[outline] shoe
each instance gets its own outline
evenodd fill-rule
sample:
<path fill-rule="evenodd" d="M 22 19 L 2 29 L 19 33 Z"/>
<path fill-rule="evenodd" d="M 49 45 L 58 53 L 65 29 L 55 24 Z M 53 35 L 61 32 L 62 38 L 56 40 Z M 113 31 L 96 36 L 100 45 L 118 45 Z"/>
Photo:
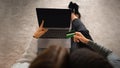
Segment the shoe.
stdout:
<path fill-rule="evenodd" d="M 70 2 L 68 6 L 68 7 L 71 11 L 77 15 L 78 15 L 78 18 L 82 17 L 81 16 L 80 12 L 79 11 L 79 7 L 76 3 Z"/>

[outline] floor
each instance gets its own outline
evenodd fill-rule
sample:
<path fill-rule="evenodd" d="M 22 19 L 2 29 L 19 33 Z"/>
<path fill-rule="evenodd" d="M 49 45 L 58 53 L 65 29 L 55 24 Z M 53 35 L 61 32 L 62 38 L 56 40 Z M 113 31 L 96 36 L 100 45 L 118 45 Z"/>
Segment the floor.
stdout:
<path fill-rule="evenodd" d="M 41 8 L 39 7 L 50 8 L 66 8 L 70 1 L 68 0 L 0 0 L 0 62 L 0 68 L 10 68 L 13 63 L 15 63 L 17 59 L 19 59 L 25 50 L 26 47 L 30 45 L 32 38 L 32 36 L 36 28 L 37 26 L 38 28 L 36 13 L 35 8 Z M 89 30 L 94 40 L 98 43 L 110 49 L 114 52 L 120 56 L 120 35 L 120 26 L 120 0 L 73 0 L 73 2 L 77 2 L 79 4 L 80 8 L 79 10 L 80 10 L 82 16 L 82 20 L 83 22 Z"/>

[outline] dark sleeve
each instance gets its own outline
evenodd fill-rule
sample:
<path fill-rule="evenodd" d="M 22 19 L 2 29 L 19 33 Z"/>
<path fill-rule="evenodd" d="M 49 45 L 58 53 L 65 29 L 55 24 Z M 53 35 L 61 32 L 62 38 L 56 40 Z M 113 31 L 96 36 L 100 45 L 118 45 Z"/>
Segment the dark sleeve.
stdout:
<path fill-rule="evenodd" d="M 72 30 L 77 31 L 86 31 L 87 29 L 80 19 L 74 19 L 72 22 Z"/>
<path fill-rule="evenodd" d="M 87 38 L 91 40 L 93 40 L 90 34 L 89 35 L 89 30 L 88 30 L 80 19 L 74 19 L 72 22 L 72 30 L 70 30 L 76 32 L 76 31 L 80 32 Z"/>
<path fill-rule="evenodd" d="M 105 57 L 107 57 L 111 52 L 112 54 L 112 51 L 100 45 L 99 45 L 96 43 L 90 40 L 87 45 L 88 45 L 92 48 L 97 52 Z"/>

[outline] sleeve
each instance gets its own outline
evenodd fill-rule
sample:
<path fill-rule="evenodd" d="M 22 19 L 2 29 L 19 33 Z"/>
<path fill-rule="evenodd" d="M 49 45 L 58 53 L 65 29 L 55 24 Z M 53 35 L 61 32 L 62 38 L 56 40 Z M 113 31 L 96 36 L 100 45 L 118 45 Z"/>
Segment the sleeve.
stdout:
<path fill-rule="evenodd" d="M 112 51 L 100 45 L 99 45 L 96 43 L 90 40 L 87 44 L 88 45 L 97 52 L 105 57 L 107 57 L 111 52 L 112 54 Z"/>
<path fill-rule="evenodd" d="M 75 31 L 83 31 L 87 30 L 87 29 L 83 23 L 82 23 L 80 19 L 74 19 L 72 22 L 72 30 Z"/>
<path fill-rule="evenodd" d="M 14 65 L 13 63 L 13 66 L 10 68 L 28 68 L 28 67 L 30 63 L 31 62 L 36 58 L 38 50 L 37 47 L 37 45 L 31 44 L 37 41 L 38 39 L 33 38 L 30 45 L 29 44 L 21 58 L 18 60 L 17 61 Z"/>
<path fill-rule="evenodd" d="M 30 63 L 25 62 L 23 63 L 16 63 L 10 68 L 29 68 Z"/>

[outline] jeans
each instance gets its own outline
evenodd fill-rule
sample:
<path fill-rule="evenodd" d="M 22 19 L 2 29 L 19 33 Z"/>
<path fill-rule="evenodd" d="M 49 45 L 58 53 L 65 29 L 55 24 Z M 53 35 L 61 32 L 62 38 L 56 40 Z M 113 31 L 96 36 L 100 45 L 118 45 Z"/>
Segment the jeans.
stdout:
<path fill-rule="evenodd" d="M 116 54 L 112 53 L 107 56 L 108 61 L 112 64 L 114 68 L 120 68 L 120 59 Z"/>

